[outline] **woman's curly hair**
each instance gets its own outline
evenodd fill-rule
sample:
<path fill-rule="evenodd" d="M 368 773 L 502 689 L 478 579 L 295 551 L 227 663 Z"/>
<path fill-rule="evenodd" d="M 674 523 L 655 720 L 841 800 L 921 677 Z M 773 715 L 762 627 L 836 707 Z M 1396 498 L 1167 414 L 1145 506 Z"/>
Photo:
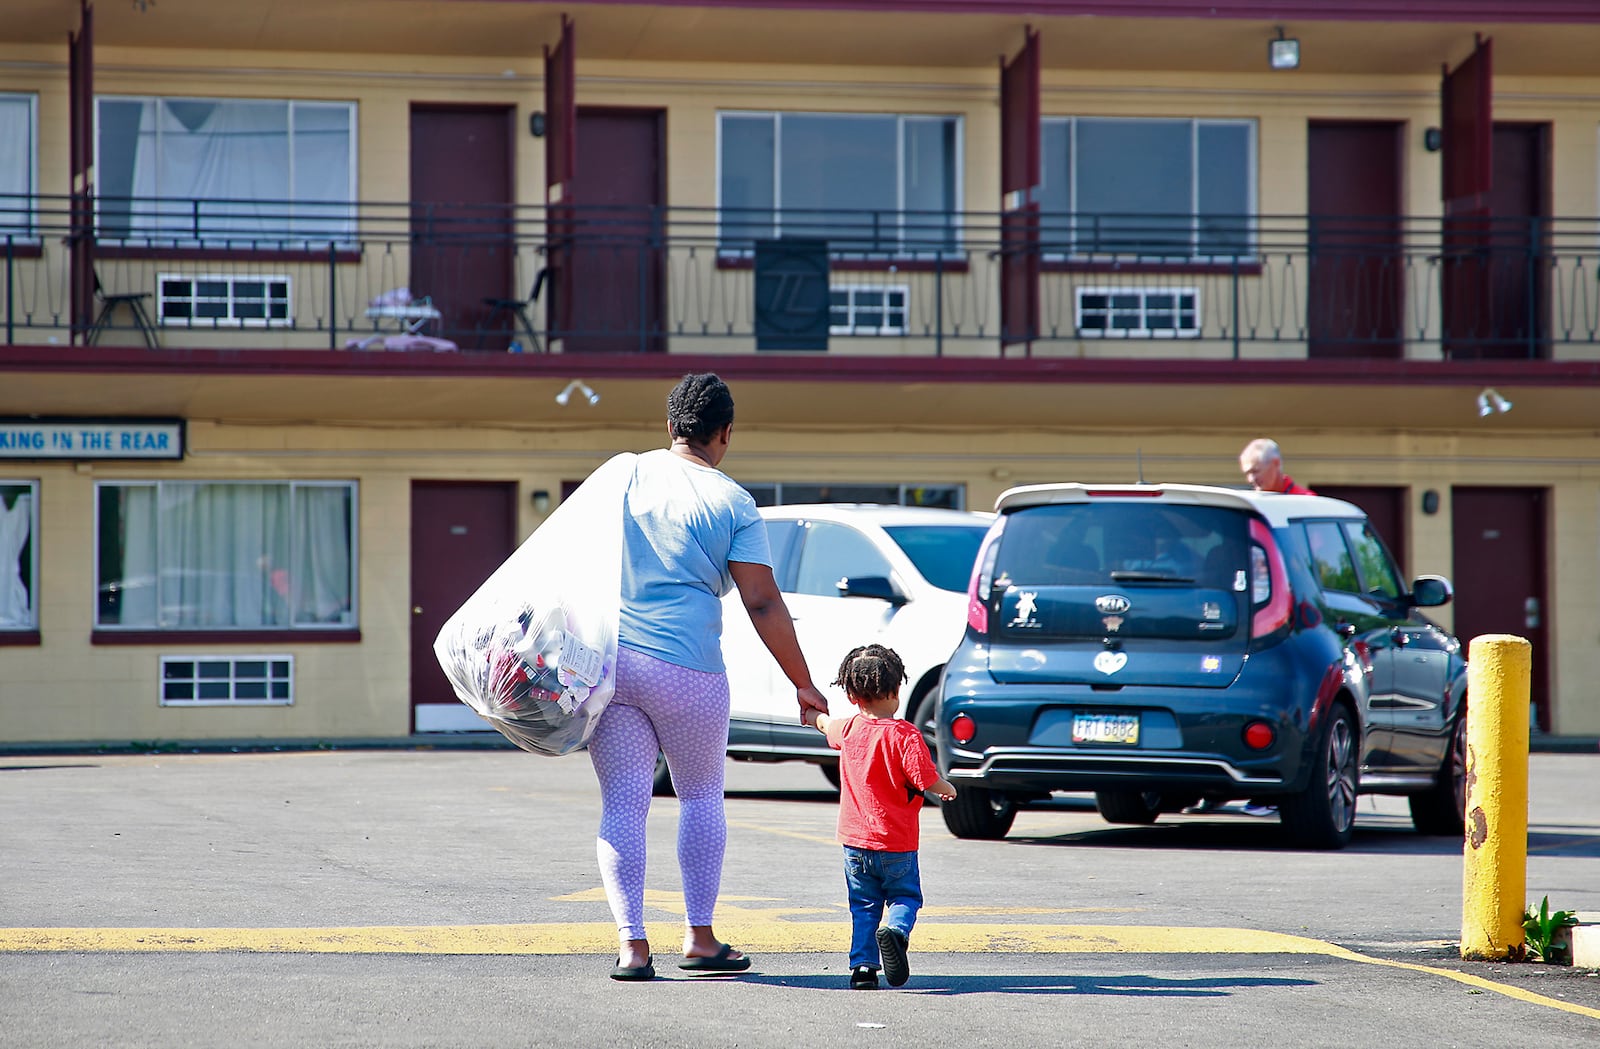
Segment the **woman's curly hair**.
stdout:
<path fill-rule="evenodd" d="M 734 402 L 728 387 L 715 373 L 687 374 L 674 388 L 667 398 L 668 419 L 671 436 L 702 444 L 734 421 Z"/>
<path fill-rule="evenodd" d="M 842 688 L 852 700 L 874 700 L 898 695 L 906 676 L 903 661 L 894 650 L 877 643 L 852 649 L 845 657 L 839 668 L 837 676 L 833 684 Z"/>

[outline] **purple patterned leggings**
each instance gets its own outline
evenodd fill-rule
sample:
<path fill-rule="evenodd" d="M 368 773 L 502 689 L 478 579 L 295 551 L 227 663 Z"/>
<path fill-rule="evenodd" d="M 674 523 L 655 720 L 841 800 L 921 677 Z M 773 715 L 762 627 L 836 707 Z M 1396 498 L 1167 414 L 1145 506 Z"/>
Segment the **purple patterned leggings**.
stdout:
<path fill-rule="evenodd" d="M 643 904 L 646 861 L 646 830 L 657 752 L 664 753 L 680 804 L 677 850 L 688 926 L 710 926 L 720 884 L 726 839 L 724 804 L 724 766 L 728 736 L 730 697 L 726 675 L 692 670 L 625 648 L 618 650 L 617 691 L 600 718 L 588 746 L 601 790 L 602 812 L 596 848 L 601 876 L 622 939 L 645 939 Z"/>

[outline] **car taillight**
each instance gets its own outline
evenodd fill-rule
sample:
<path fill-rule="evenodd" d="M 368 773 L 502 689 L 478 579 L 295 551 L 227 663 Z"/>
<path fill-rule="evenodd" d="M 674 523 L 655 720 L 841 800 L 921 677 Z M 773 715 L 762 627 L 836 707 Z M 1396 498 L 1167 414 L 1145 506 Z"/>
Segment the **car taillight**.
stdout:
<path fill-rule="evenodd" d="M 951 735 L 958 743 L 967 744 L 974 738 L 976 733 L 976 726 L 974 720 L 964 713 L 956 715 L 952 720 L 950 726 Z"/>
<path fill-rule="evenodd" d="M 1275 739 L 1276 733 L 1270 724 L 1262 721 L 1252 721 L 1245 727 L 1243 740 L 1249 748 L 1256 750 L 1264 750 L 1272 746 Z"/>
<path fill-rule="evenodd" d="M 995 561 L 998 553 L 999 538 L 1003 529 L 1005 517 L 996 520 L 987 534 L 975 560 L 968 591 L 969 598 L 967 620 L 970 627 L 981 635 L 988 632 L 988 603 Z"/>
<path fill-rule="evenodd" d="M 1252 638 L 1261 638 L 1270 635 L 1288 624 L 1292 613 L 1291 595 L 1283 558 L 1269 527 L 1261 520 L 1252 520 L 1250 524 L 1251 550 L 1251 601 L 1254 610 L 1251 631 Z"/>

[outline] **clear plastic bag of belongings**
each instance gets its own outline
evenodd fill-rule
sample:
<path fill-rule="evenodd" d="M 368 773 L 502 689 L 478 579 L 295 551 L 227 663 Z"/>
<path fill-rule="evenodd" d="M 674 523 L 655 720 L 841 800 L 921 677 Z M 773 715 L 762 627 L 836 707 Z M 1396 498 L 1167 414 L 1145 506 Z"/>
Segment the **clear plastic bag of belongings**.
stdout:
<path fill-rule="evenodd" d="M 562 755 L 584 747 L 614 691 L 621 582 L 623 501 L 637 455 L 624 452 L 601 466 L 501 565 L 443 626 L 433 648 L 458 697 L 520 748 L 537 754 Z"/>

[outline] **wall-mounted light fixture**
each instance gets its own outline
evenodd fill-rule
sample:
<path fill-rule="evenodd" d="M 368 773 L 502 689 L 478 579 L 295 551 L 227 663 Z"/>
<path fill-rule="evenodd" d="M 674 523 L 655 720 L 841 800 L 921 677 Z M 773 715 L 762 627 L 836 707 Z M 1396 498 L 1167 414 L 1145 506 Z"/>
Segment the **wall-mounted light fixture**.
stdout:
<path fill-rule="evenodd" d="M 1437 127 L 1427 127 L 1423 135 L 1423 146 L 1427 152 L 1438 152 L 1442 147 L 1442 130 Z"/>
<path fill-rule="evenodd" d="M 574 391 L 581 393 L 591 406 L 598 404 L 601 396 L 581 380 L 572 380 L 562 391 L 555 396 L 556 403 L 561 406 L 566 406 L 569 402 Z"/>
<path fill-rule="evenodd" d="M 1427 489 L 1421 495 L 1421 510 L 1426 515 L 1433 515 L 1437 513 L 1440 505 L 1440 493 L 1434 489 Z"/>
<path fill-rule="evenodd" d="M 1514 405 L 1497 391 L 1492 388 L 1486 388 L 1477 396 L 1477 406 L 1480 417 L 1486 417 L 1496 412 L 1503 413 L 1509 412 Z"/>
<path fill-rule="evenodd" d="M 548 490 L 542 489 L 537 489 L 532 491 L 531 496 L 531 500 L 534 510 L 541 514 L 548 513 L 551 503 L 551 494 Z"/>
<path fill-rule="evenodd" d="M 545 135 L 546 129 L 546 115 L 541 111 L 536 111 L 529 114 L 529 130 L 532 137 L 541 138 Z"/>
<path fill-rule="evenodd" d="M 1300 65 L 1300 44 L 1297 38 L 1286 38 L 1283 27 L 1278 25 L 1276 38 L 1269 40 L 1269 67 L 1273 70 L 1294 70 Z"/>

